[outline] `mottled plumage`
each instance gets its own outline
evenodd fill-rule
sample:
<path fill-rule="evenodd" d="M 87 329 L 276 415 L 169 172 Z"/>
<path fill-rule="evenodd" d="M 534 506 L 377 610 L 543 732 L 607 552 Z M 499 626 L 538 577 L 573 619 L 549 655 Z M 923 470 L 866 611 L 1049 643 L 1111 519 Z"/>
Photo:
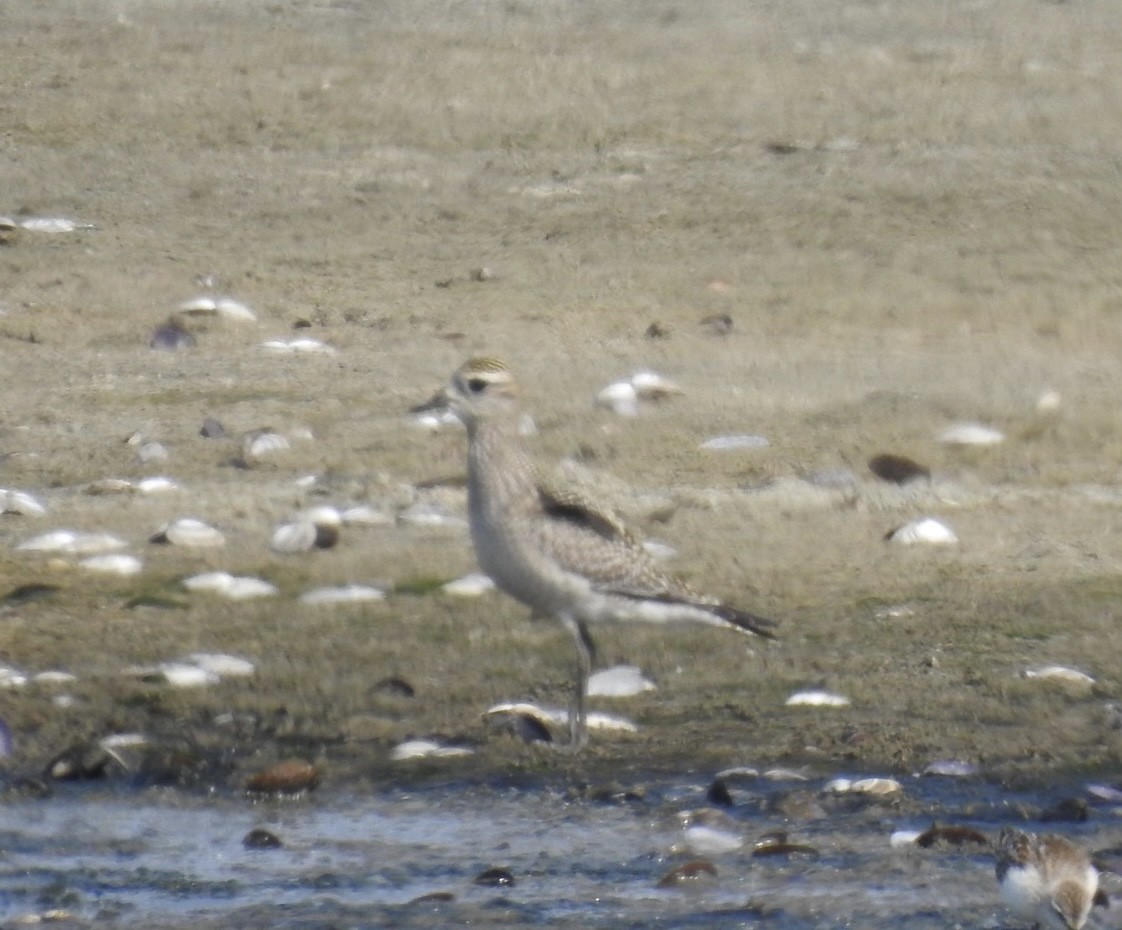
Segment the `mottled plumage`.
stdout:
<path fill-rule="evenodd" d="M 1098 886 L 1098 874 L 1087 853 L 1062 836 L 1051 834 L 1030 834 L 1007 827 L 1001 831 L 996 848 L 996 874 L 1002 899 L 1020 918 L 1034 922 L 1037 926 L 1062 930 L 1081 930 L 1096 898 Z"/>
<path fill-rule="evenodd" d="M 506 365 L 495 359 L 479 358 L 468 361 L 454 373 L 446 393 L 448 404 L 467 427 L 469 513 L 473 541 L 480 566 L 500 588 L 538 613 L 557 617 L 573 636 L 579 656 L 574 712 L 571 716 L 573 744 L 585 741 L 584 696 L 590 662 L 586 625 L 612 620 L 638 620 L 658 623 L 683 621 L 702 622 L 771 637 L 771 621 L 721 604 L 660 570 L 649 555 L 613 514 L 596 509 L 582 496 L 547 486 L 539 480 L 518 430 L 518 388 Z"/>

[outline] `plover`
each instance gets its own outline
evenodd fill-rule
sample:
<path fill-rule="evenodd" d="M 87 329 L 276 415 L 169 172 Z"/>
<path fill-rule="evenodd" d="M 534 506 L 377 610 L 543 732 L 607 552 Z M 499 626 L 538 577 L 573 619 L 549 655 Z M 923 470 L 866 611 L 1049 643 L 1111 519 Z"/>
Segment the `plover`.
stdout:
<path fill-rule="evenodd" d="M 1051 834 L 1036 835 L 1005 827 L 1001 832 L 996 847 L 996 873 L 1002 901 L 1022 919 L 1033 921 L 1038 927 L 1080 930 L 1086 921 L 1098 891 L 1098 874 L 1087 853 L 1062 836 Z"/>
<path fill-rule="evenodd" d="M 614 515 L 597 509 L 580 495 L 551 488 L 540 482 L 519 430 L 520 416 L 518 385 L 506 365 L 494 358 L 473 358 L 456 370 L 444 394 L 449 407 L 466 426 L 469 440 L 467 458 L 470 529 L 478 562 L 500 589 L 530 607 L 534 614 L 556 617 L 573 638 L 577 652 L 577 672 L 570 716 L 570 745 L 580 747 L 586 740 L 586 690 L 591 664 L 591 642 L 587 625 L 613 620 L 634 620 L 655 623 L 686 621 L 699 622 L 772 638 L 773 621 L 727 606 L 661 571 L 642 547 Z"/>

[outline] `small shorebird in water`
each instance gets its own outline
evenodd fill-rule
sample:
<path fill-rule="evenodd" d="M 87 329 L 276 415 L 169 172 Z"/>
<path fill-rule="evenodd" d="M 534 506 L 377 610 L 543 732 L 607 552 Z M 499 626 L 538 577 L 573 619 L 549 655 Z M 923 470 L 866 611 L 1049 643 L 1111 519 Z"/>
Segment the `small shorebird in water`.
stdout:
<path fill-rule="evenodd" d="M 589 625 L 614 620 L 633 620 L 659 624 L 683 621 L 699 622 L 772 638 L 774 622 L 726 605 L 665 574 L 614 515 L 596 509 L 581 496 L 549 488 L 540 481 L 518 430 L 521 416 L 517 383 L 505 364 L 494 358 L 472 358 L 455 371 L 444 394 L 445 401 L 468 430 L 467 464 L 470 528 L 478 563 L 500 588 L 538 614 L 556 617 L 572 636 L 578 657 L 575 691 L 569 717 L 571 746 L 580 747 L 586 740 L 586 691 L 591 662 Z"/>
<path fill-rule="evenodd" d="M 1001 830 L 996 849 L 996 873 L 1001 897 L 1005 904 L 1020 917 L 1040 927 L 1061 930 L 1080 930 L 1086 921 L 1098 893 L 1098 874 L 1087 853 L 1062 836 L 1051 834 L 1036 835 L 1009 828 Z"/>

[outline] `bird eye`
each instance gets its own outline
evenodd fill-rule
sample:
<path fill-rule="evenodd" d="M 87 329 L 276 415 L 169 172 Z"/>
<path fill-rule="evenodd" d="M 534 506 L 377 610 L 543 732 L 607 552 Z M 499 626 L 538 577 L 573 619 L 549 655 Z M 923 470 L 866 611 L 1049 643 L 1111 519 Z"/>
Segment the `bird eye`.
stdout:
<path fill-rule="evenodd" d="M 471 392 L 477 394 L 483 391 L 487 385 L 487 381 L 482 378 L 470 378 L 467 382 L 467 386 Z"/>

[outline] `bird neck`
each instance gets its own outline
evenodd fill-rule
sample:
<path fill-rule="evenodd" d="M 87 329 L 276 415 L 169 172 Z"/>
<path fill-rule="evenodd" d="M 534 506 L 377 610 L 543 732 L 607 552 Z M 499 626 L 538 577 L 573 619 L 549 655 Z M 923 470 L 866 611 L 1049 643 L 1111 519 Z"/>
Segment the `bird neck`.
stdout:
<path fill-rule="evenodd" d="M 490 508 L 502 502 L 507 503 L 536 499 L 536 479 L 533 464 L 519 431 L 516 416 L 482 420 L 468 424 L 468 480 L 472 506 Z"/>

